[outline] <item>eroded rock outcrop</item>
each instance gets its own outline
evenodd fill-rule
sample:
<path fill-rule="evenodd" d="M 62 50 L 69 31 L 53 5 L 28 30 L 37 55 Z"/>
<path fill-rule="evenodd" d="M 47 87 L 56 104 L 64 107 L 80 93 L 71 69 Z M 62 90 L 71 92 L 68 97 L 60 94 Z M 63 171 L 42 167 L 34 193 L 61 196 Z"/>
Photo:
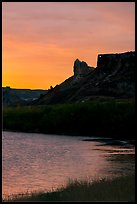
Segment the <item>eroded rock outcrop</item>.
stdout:
<path fill-rule="evenodd" d="M 80 78 L 88 74 L 92 71 L 93 71 L 94 68 L 87 65 L 89 64 L 85 63 L 87 62 L 81 61 L 78 59 L 76 59 L 74 63 L 73 69 L 74 73 L 74 77 L 76 78 Z"/>
<path fill-rule="evenodd" d="M 128 52 L 116 54 L 102 54 L 98 55 L 97 68 L 89 67 L 86 62 L 78 60 L 79 59 L 75 60 L 73 68 L 74 70 L 74 75 L 70 77 L 60 84 L 53 89 L 50 93 L 45 95 L 41 99 L 37 100 L 35 104 L 48 104 L 65 103 L 69 103 L 90 100 L 94 98 L 102 97 L 109 98 L 135 98 L 135 52 L 131 51 L 133 52 Z"/>

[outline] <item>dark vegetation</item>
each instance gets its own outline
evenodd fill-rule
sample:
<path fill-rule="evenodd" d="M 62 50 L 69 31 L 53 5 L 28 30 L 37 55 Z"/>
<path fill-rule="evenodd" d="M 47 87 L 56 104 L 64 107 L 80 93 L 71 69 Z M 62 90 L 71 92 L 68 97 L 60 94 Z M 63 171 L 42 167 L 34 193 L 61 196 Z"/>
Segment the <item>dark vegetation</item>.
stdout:
<path fill-rule="evenodd" d="M 35 132 L 53 134 L 83 135 L 94 136 L 106 136 L 118 138 L 130 138 L 135 139 L 135 109 L 134 105 L 135 105 L 133 100 L 115 100 L 99 101 L 95 100 L 90 102 L 84 103 L 67 104 L 55 105 L 32 106 L 16 107 L 9 107 L 3 108 L 3 129 L 6 130 L 28 132 Z"/>
<path fill-rule="evenodd" d="M 110 180 L 106 179 L 98 180 L 100 181 L 95 181 L 92 183 L 89 181 L 80 181 L 74 180 L 76 181 L 70 181 L 66 187 L 64 187 L 60 188 L 55 191 L 44 193 L 46 192 L 35 192 L 30 194 L 32 195 L 25 194 L 14 196 L 13 197 L 6 200 L 4 201 L 126 201 L 135 202 L 135 176 L 133 175 L 128 175 L 127 176 L 123 176 Z"/>

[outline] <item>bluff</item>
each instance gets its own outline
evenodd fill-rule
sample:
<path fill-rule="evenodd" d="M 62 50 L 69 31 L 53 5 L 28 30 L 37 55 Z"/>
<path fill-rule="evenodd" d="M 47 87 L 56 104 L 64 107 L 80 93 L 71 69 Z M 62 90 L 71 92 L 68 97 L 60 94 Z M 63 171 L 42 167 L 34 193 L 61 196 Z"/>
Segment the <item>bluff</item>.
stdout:
<path fill-rule="evenodd" d="M 135 51 L 130 52 L 121 53 L 107 54 L 99 54 L 97 60 L 97 66 L 96 68 L 88 66 L 86 62 L 76 59 L 73 67 L 74 75 L 65 80 L 64 82 L 56 86 L 50 90 L 44 95 L 43 95 L 32 104 L 38 105 L 41 104 L 53 104 L 70 103 L 91 100 L 94 98 L 102 97 L 109 98 L 135 98 Z"/>

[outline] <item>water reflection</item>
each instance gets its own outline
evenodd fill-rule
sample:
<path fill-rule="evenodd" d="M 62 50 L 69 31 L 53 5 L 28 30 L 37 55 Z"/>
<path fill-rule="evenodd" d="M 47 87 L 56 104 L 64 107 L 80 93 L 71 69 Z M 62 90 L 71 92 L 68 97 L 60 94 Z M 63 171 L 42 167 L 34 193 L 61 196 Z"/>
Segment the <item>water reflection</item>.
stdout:
<path fill-rule="evenodd" d="M 3 143 L 2 153 L 3 155 L 2 160 L 3 164 L 2 166 L 3 196 L 13 194 L 20 193 L 28 191 L 41 190 L 50 190 L 66 184 L 69 178 L 74 179 L 83 179 L 87 178 L 93 179 L 107 176 L 111 176 L 125 173 L 129 172 L 134 171 L 134 155 L 135 151 L 134 147 L 125 147 L 118 145 L 113 146 L 111 145 L 102 145 L 101 141 L 97 141 L 95 140 L 91 142 L 87 141 L 82 141 L 83 137 L 60 136 L 56 135 L 50 135 L 27 133 L 23 133 L 3 132 Z"/>

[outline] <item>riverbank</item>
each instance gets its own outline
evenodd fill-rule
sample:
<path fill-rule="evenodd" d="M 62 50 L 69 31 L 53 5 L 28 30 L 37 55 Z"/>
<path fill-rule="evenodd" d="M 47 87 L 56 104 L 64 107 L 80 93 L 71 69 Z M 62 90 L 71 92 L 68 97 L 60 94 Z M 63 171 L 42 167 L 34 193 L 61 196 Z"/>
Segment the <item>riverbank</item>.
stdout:
<path fill-rule="evenodd" d="M 36 192 L 29 194 L 25 194 L 14 196 L 11 198 L 3 201 L 14 201 L 12 202 L 19 201 L 127 201 L 134 202 L 135 200 L 135 176 L 133 175 L 126 175 L 124 176 L 123 176 L 111 179 L 105 179 L 94 181 L 92 183 L 89 181 L 81 181 L 73 180 L 75 181 L 70 181 L 66 187 L 63 187 L 52 192 L 46 192 L 48 193 L 42 192 Z"/>
<path fill-rule="evenodd" d="M 74 104 L 48 105 L 39 106 L 9 107 L 3 108 L 3 129 L 5 130 L 25 132 L 42 133 L 49 134 L 72 135 L 98 136 L 118 138 L 125 139 L 134 139 L 135 137 L 135 104 L 133 100 L 124 100 L 96 101 Z"/>

